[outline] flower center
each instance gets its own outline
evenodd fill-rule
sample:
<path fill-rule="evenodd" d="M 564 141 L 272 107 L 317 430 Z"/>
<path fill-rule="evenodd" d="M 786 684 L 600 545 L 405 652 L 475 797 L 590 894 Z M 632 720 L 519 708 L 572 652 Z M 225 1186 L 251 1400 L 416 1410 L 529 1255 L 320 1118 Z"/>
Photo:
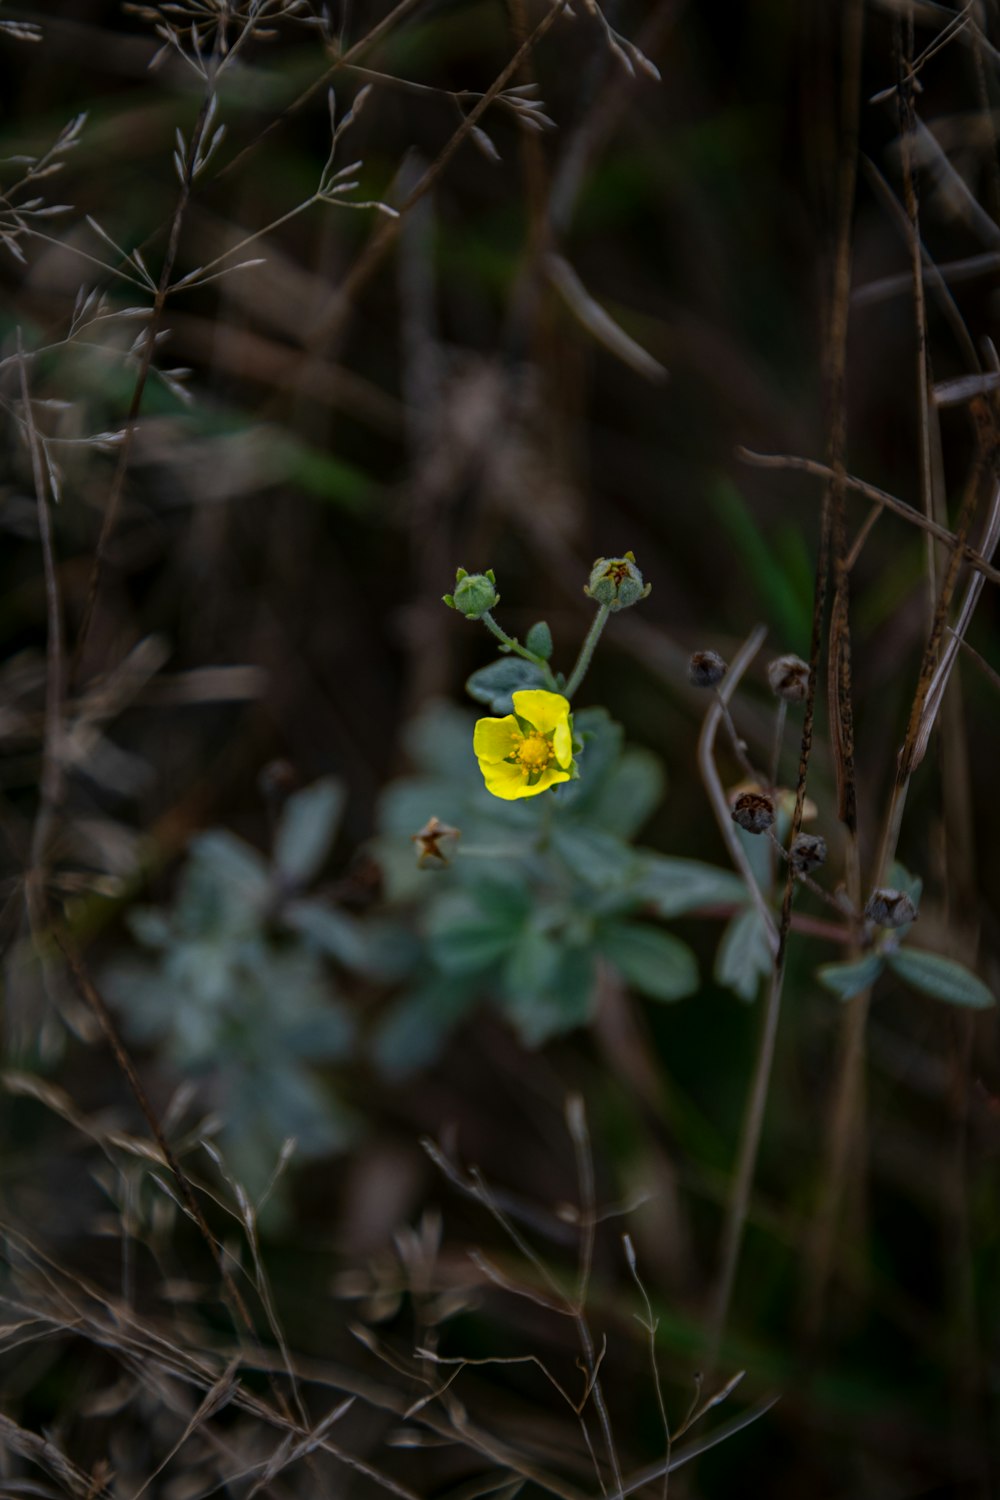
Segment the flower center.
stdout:
<path fill-rule="evenodd" d="M 514 753 L 514 759 L 520 763 L 522 775 L 529 776 L 538 774 L 545 770 L 552 758 L 552 748 L 547 739 L 539 732 L 535 731 L 523 738 Z"/>

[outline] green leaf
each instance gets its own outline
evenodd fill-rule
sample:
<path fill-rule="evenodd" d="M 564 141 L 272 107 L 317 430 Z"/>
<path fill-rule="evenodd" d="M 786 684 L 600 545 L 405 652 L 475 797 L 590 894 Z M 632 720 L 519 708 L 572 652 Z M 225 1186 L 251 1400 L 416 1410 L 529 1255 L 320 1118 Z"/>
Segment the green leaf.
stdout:
<path fill-rule="evenodd" d="M 525 644 L 528 649 L 547 660 L 551 658 L 553 651 L 553 642 L 550 628 L 546 622 L 540 621 L 530 627 L 525 640 Z"/>
<path fill-rule="evenodd" d="M 786 649 L 804 651 L 809 640 L 810 620 L 809 594 L 802 595 L 796 590 L 794 577 L 780 563 L 770 538 L 761 530 L 741 493 L 729 479 L 720 477 L 710 489 L 709 498 L 721 528 L 727 533 L 730 544 L 742 558 L 745 573 L 755 587 L 761 606 L 778 631 Z"/>
<path fill-rule="evenodd" d="M 733 918 L 727 926 L 717 952 L 713 976 L 719 984 L 731 990 L 745 1001 L 752 1002 L 756 997 L 761 979 L 770 974 L 773 961 L 766 930 L 760 914 L 755 907 L 747 907 Z"/>
<path fill-rule="evenodd" d="M 514 995 L 537 999 L 552 983 L 561 955 L 561 944 L 557 938 L 532 924 L 524 928 L 508 956 L 503 981 L 505 990 Z"/>
<path fill-rule="evenodd" d="M 662 762 L 653 752 L 642 748 L 631 748 L 623 753 L 618 763 L 599 787 L 596 797 L 588 807 L 588 817 L 603 828 L 623 838 L 631 838 L 646 821 L 662 798 L 666 780 Z"/>
<path fill-rule="evenodd" d="M 880 954 L 871 954 L 860 960 L 827 964 L 818 969 L 817 976 L 824 986 L 845 1001 L 874 984 L 884 968 L 884 960 Z"/>
<path fill-rule="evenodd" d="M 742 879 L 730 871 L 694 860 L 666 857 L 654 854 L 643 854 L 640 874 L 635 889 L 640 898 L 649 903 L 658 916 L 673 917 L 700 908 L 720 905 L 745 904 L 748 899 L 747 889 Z"/>
<path fill-rule="evenodd" d="M 528 898 L 525 894 L 520 908 L 512 902 L 474 900 L 464 893 L 452 892 L 437 901 L 430 915 L 428 930 L 430 952 L 436 964 L 447 974 L 474 974 L 494 964 L 506 954 L 515 942 L 527 914 Z"/>
<path fill-rule="evenodd" d="M 317 901 L 298 901 L 287 904 L 281 916 L 287 926 L 311 939 L 314 944 L 349 969 L 362 972 L 368 964 L 368 948 L 364 927 L 353 916 Z"/>
<path fill-rule="evenodd" d="M 304 886 L 317 874 L 330 848 L 343 809 L 345 797 L 343 786 L 326 777 L 290 797 L 284 808 L 275 838 L 274 861 L 283 880 L 294 889 Z"/>
<path fill-rule="evenodd" d="M 949 1003 L 979 1009 L 991 1008 L 996 1002 L 996 998 L 989 988 L 975 975 L 956 961 L 926 951 L 903 947 L 887 955 L 887 962 L 892 971 L 915 989 Z"/>
<path fill-rule="evenodd" d="M 404 995 L 384 1016 L 376 1031 L 373 1044 L 374 1060 L 379 1069 L 392 1079 L 408 1076 L 434 1061 L 440 1053 L 451 1031 L 475 1005 L 478 995 L 477 984 L 466 976 L 445 976 L 437 974 Z"/>
<path fill-rule="evenodd" d="M 596 975 L 593 951 L 582 947 L 568 947 L 547 937 L 544 942 L 555 947 L 556 960 L 544 981 L 537 989 L 509 988 L 502 1002 L 504 1013 L 513 1021 L 524 1044 L 529 1047 L 540 1046 L 552 1037 L 592 1021 L 596 997 Z M 521 953 L 519 962 L 523 972 L 535 964 L 535 981 L 541 980 L 541 969 L 548 966 L 533 938 L 528 945 L 536 948 L 532 956 Z M 511 979 L 511 968 L 516 973 L 518 965 L 512 965 L 507 977 Z"/>
<path fill-rule="evenodd" d="M 614 722 L 603 708 L 589 708 L 574 714 L 574 737 L 581 742 L 579 767 L 580 780 L 561 789 L 561 800 L 576 812 L 589 811 L 600 796 L 603 784 L 619 761 L 623 744 L 623 732 L 621 726 Z"/>
<path fill-rule="evenodd" d="M 224 830 L 211 830 L 194 838 L 190 844 L 191 863 L 196 864 L 222 884 L 241 890 L 249 901 L 263 899 L 268 893 L 268 878 L 266 864 L 259 852 L 234 835 Z"/>
<path fill-rule="evenodd" d="M 888 887 L 899 890 L 910 896 L 915 908 L 919 908 L 923 885 L 922 878 L 913 874 L 897 861 L 890 865 L 884 884 Z"/>
<path fill-rule="evenodd" d="M 505 657 L 472 673 L 466 683 L 466 690 L 472 698 L 490 707 L 494 714 L 504 716 L 513 712 L 512 693 L 518 690 L 545 687 L 545 679 L 540 667 L 519 657 Z"/>
<path fill-rule="evenodd" d="M 594 889 L 604 890 L 626 885 L 637 870 L 638 863 L 635 851 L 614 835 L 582 823 L 568 823 L 562 826 L 557 819 L 554 824 L 551 841 L 553 849 L 579 880 Z"/>
<path fill-rule="evenodd" d="M 690 949 L 675 937 L 644 923 L 609 922 L 601 925 L 598 932 L 598 950 L 616 967 L 627 982 L 648 998 L 663 1001 L 676 1001 L 697 990 L 699 979 L 696 960 Z"/>

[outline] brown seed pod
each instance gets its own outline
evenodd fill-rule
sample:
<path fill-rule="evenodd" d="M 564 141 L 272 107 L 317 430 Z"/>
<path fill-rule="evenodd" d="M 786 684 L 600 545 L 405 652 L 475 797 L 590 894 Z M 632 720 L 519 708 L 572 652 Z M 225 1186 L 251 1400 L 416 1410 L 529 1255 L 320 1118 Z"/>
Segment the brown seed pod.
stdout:
<path fill-rule="evenodd" d="M 827 856 L 826 841 L 820 836 L 800 832 L 793 841 L 789 851 L 789 859 L 793 869 L 798 873 L 808 873 L 824 864 Z"/>
<path fill-rule="evenodd" d="M 775 821 L 774 804 L 772 798 L 760 792 L 744 792 L 737 797 L 733 805 L 731 814 L 734 822 L 750 834 L 759 835 L 771 828 Z"/>
<path fill-rule="evenodd" d="M 788 654 L 772 660 L 768 668 L 768 679 L 772 690 L 776 696 L 788 703 L 800 703 L 805 701 L 808 690 L 809 668 L 806 662 L 794 654 Z"/>
<path fill-rule="evenodd" d="M 727 664 L 719 654 L 713 651 L 697 651 L 690 657 L 688 669 L 689 679 L 693 685 L 703 688 L 716 686 L 723 678 L 727 670 Z"/>
<path fill-rule="evenodd" d="M 908 925 L 917 919 L 917 909 L 911 897 L 906 893 L 893 888 L 878 888 L 871 894 L 864 910 L 865 917 L 877 925 L 892 929 L 900 928 Z"/>
<path fill-rule="evenodd" d="M 432 816 L 421 830 L 410 837 L 417 847 L 417 863 L 419 868 L 447 866 L 450 862 L 448 855 L 441 847 L 441 842 L 445 840 L 447 849 L 453 849 L 455 843 L 460 836 L 460 830 L 444 823 L 436 816 Z"/>

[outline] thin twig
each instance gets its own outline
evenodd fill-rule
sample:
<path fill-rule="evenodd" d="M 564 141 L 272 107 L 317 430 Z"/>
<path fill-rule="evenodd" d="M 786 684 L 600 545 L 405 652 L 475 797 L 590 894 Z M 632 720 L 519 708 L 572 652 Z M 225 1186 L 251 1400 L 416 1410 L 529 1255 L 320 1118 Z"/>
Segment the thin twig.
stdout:
<path fill-rule="evenodd" d="M 929 520 L 917 509 L 893 495 L 849 474 L 844 474 L 844 480 L 846 487 L 900 516 L 951 546 L 956 544 L 955 534 Z M 807 473 L 820 479 L 831 479 L 833 470 L 826 464 L 792 455 L 761 454 L 741 447 L 736 450 L 740 459 L 755 467 L 781 469 Z M 964 544 L 960 548 L 962 559 L 991 582 L 1000 584 L 1000 571 L 971 546 Z M 999 378 L 993 383 L 1000 384 Z"/>
<path fill-rule="evenodd" d="M 723 711 L 742 677 L 762 645 L 766 635 L 766 627 L 758 626 L 733 658 L 717 697 L 708 710 L 699 740 L 698 753 L 699 768 L 721 833 L 734 864 L 746 883 L 752 901 L 761 919 L 772 953 L 777 953 L 778 932 L 772 911 L 758 883 L 732 820 L 731 813 L 714 761 L 714 747 L 718 728 L 723 719 Z"/>

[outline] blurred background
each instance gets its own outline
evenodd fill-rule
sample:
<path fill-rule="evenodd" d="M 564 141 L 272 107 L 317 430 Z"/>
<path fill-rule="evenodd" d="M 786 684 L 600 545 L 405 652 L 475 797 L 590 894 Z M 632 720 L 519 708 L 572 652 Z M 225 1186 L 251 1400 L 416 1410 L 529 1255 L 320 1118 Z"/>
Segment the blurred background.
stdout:
<path fill-rule="evenodd" d="M 693 649 L 733 654 L 759 623 L 768 634 L 733 703 L 752 760 L 768 763 L 776 720 L 765 667 L 779 653 L 809 654 L 824 478 L 746 462 L 741 449 L 826 461 L 837 404 L 829 331 L 846 165 L 852 259 L 844 407 L 847 470 L 916 507 L 930 472 L 941 524 L 983 541 L 992 462 L 990 388 L 1000 263 L 999 24 L 994 3 L 544 6 L 535 0 L 345 0 L 345 4 L 6 2 L 0 12 L 3 150 L 1 399 L 9 433 L 0 479 L 5 999 L 3 1487 L 6 1494 L 348 1494 L 597 1494 L 576 1402 L 588 1387 L 575 1325 L 508 1223 L 570 1299 L 587 1201 L 576 1097 L 585 1101 L 598 1212 L 587 1307 L 624 1475 L 641 1476 L 665 1451 L 646 1318 L 672 1426 L 741 1370 L 745 1379 L 682 1443 L 758 1418 L 670 1475 L 671 1496 L 985 1497 L 1000 1494 L 997 1021 L 883 979 L 877 990 L 829 1266 L 816 1268 L 846 1007 L 814 975 L 844 953 L 844 924 L 812 896 L 794 933 L 759 1165 L 727 1330 L 713 1369 L 706 1323 L 761 1019 L 761 960 L 732 930 L 745 905 L 697 766 L 706 699 L 686 676 Z M 488 806 L 473 759 L 467 677 L 497 655 L 489 633 L 441 605 L 458 567 L 495 570 L 508 633 L 546 620 L 567 674 L 595 613 L 583 590 L 594 559 L 632 549 L 652 593 L 611 620 L 574 707 L 590 710 L 595 793 L 574 812 L 580 868 L 620 871 L 559 894 L 559 932 L 598 933 L 579 985 L 524 977 L 487 921 L 530 922 L 552 897 L 546 872 L 504 864 L 509 836 L 535 833 L 533 805 Z M 997 595 L 987 580 L 928 753 L 908 790 L 898 858 L 923 884 L 919 943 L 998 984 Z M 884 511 L 859 549 L 850 579 L 860 852 L 869 879 L 949 551 Z M 50 928 L 55 921 L 106 999 L 257 1330 L 232 1332 L 214 1261 Z M 825 703 L 824 652 L 809 789 L 837 885 L 844 859 Z M 447 1433 L 405 1418 L 440 1373 L 414 1350 L 507 1362 L 460 1371 Z M 417 871 L 412 835 L 437 814 L 486 858 Z M 621 912 L 670 935 L 645 974 L 607 957 Z M 347 1396 L 357 1398 L 330 1431 L 344 1454 L 274 1452 Z M 779 782 L 794 787 L 801 709 L 790 709 Z M 925 330 L 914 312 L 913 215 L 924 255 Z M 589 1419 L 606 1495 L 617 1487 L 591 1401 Z M 693 880 L 696 860 L 705 886 L 689 901 L 648 882 Z M 869 513 L 853 492 L 846 501 L 849 544 Z M 744 774 L 720 738 L 723 784 Z M 697 974 L 670 991 L 658 963 Z M 922 336 L 931 416 L 921 419 Z M 651 1313 L 628 1267 L 627 1230 Z M 242 1344 L 237 1392 L 226 1363 Z"/>

